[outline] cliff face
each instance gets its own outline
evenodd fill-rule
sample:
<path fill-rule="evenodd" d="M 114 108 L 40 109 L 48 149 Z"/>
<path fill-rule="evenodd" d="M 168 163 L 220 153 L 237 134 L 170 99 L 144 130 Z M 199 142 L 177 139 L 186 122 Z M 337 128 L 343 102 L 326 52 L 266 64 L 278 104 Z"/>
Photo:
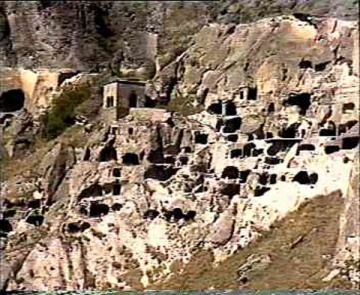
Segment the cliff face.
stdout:
<path fill-rule="evenodd" d="M 358 239 L 356 201 L 359 117 L 358 29 L 354 21 L 300 15 L 288 15 L 264 18 L 255 22 L 236 24 L 242 17 L 261 18 L 261 13 L 274 14 L 301 9 L 305 12 L 345 16 L 346 12 L 334 4 L 318 5 L 318 1 L 276 1 L 264 7 L 251 0 L 238 5 L 237 1 L 203 5 L 189 2 L 179 4 L 112 2 L 2 2 L 2 43 L 7 65 L 30 67 L 51 67 L 47 70 L 2 69 L 11 76 L 5 89 L 21 88 L 31 101 L 25 104 L 35 109 L 48 105 L 54 92 L 63 88 L 63 82 L 80 83 L 89 79 L 89 74 L 76 75 L 76 71 L 57 68 L 88 69 L 97 64 L 108 63 L 113 70 L 138 67 L 157 56 L 160 69 L 145 89 L 156 98 L 167 94 L 171 99 L 170 104 L 159 108 L 132 108 L 129 114 L 116 120 L 111 109 L 102 108 L 95 119 L 77 118 L 77 123 L 55 139 L 47 142 L 38 139 L 33 146 L 28 136 L 37 134 L 39 123 L 32 114 L 25 111 L 1 125 L 10 160 L 2 162 L 5 177 L 0 188 L 3 198 L 0 224 L 2 263 L 1 288 L 8 290 L 59 290 L 168 288 L 306 288 L 328 287 L 339 277 L 348 283 L 347 288 L 357 288 L 357 270 L 350 273 L 331 272 L 334 262 L 350 260 L 346 248 L 356 247 Z M 292 276 L 286 281 L 281 280 L 283 268 Z M 188 19 L 182 35 L 178 26 L 184 19 Z M 94 96 L 97 108 L 103 104 Z M 360 257 L 353 255 L 354 265 Z M 31 38 L 25 38 L 25 28 Z"/>
<path fill-rule="evenodd" d="M 122 61 L 122 66 L 135 68 L 141 66 L 148 58 L 153 59 L 156 54 L 156 44 L 161 55 L 171 52 L 170 59 L 186 49 L 193 35 L 207 22 L 236 23 L 253 21 L 267 16 L 300 12 L 324 16 L 332 16 L 342 19 L 357 19 L 358 1 L 337 1 L 319 2 L 314 0 L 310 1 L 291 1 L 277 0 L 270 3 L 252 0 L 240 1 L 194 2 L 188 1 L 180 3 L 163 2 L 127 1 L 29 1 L 25 2 L 13 1 L 4 1 L 0 3 L 0 64 L 4 66 L 31 68 L 70 68 L 78 70 L 93 69 L 112 63 L 116 69 Z"/>

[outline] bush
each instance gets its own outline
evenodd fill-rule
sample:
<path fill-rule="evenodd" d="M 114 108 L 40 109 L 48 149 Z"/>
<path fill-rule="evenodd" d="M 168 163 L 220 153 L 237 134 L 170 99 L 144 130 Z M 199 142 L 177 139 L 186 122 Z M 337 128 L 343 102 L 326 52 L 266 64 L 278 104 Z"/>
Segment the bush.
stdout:
<path fill-rule="evenodd" d="M 41 121 L 43 126 L 42 132 L 42 136 L 47 139 L 53 139 L 60 135 L 66 128 L 74 124 L 74 120 L 76 115 L 75 108 L 81 104 L 81 103 L 90 98 L 91 95 L 90 86 L 86 85 L 81 85 L 64 90 L 58 97 L 53 100 L 51 108 L 49 112 L 41 117 Z"/>

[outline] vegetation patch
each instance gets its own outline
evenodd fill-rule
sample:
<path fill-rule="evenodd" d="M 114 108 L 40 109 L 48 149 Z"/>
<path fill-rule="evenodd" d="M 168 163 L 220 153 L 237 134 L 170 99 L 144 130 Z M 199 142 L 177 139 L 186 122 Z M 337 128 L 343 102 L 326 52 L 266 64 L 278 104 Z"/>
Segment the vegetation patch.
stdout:
<path fill-rule="evenodd" d="M 339 216 L 344 207 L 340 192 L 336 192 L 326 196 L 320 196 L 306 202 L 296 211 L 289 214 L 283 219 L 275 223 L 270 231 L 263 234 L 261 238 L 233 255 L 216 267 L 212 267 L 212 254 L 201 251 L 197 253 L 189 264 L 185 265 L 183 272 L 177 273 L 166 282 L 162 282 L 152 286 L 152 289 L 173 290 L 205 290 L 211 288 L 219 290 L 231 289 L 256 290 L 313 289 L 319 289 L 327 287 L 328 283 L 321 281 L 328 273 L 328 269 L 335 254 L 339 228 Z M 253 254 L 269 256 L 271 260 L 270 264 L 264 269 L 253 270 L 249 275 L 245 283 L 238 282 L 238 270 L 240 266 L 246 263 L 248 258 Z M 342 281 L 333 287 L 346 286 Z"/>
<path fill-rule="evenodd" d="M 89 85 L 80 85 L 82 86 L 70 87 L 64 90 L 58 97 L 53 100 L 51 110 L 40 118 L 43 125 L 42 136 L 47 139 L 53 139 L 55 138 L 65 131 L 65 129 L 69 127 L 74 124 L 76 115 L 78 115 L 76 108 L 83 102 L 91 97 L 91 91 Z"/>

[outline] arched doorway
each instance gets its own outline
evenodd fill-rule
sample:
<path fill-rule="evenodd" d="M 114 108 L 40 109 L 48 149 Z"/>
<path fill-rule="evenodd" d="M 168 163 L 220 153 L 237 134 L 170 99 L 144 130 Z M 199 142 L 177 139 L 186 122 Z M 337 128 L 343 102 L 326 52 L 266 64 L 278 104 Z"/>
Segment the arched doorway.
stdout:
<path fill-rule="evenodd" d="M 137 96 L 135 92 L 136 91 L 131 91 L 130 95 L 129 96 L 129 108 L 136 108 L 137 106 Z"/>

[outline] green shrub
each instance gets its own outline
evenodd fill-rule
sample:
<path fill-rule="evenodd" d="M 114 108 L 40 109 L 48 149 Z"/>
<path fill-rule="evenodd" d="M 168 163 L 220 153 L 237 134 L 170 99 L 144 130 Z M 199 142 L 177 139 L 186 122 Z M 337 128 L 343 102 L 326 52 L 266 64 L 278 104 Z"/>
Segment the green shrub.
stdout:
<path fill-rule="evenodd" d="M 53 100 L 51 110 L 40 118 L 43 126 L 42 132 L 42 136 L 47 139 L 53 139 L 60 135 L 66 128 L 74 124 L 74 120 L 76 115 L 76 107 L 86 100 L 90 98 L 91 94 L 90 87 L 89 85 L 83 85 L 75 87 L 69 88 L 63 91 L 58 97 Z"/>

